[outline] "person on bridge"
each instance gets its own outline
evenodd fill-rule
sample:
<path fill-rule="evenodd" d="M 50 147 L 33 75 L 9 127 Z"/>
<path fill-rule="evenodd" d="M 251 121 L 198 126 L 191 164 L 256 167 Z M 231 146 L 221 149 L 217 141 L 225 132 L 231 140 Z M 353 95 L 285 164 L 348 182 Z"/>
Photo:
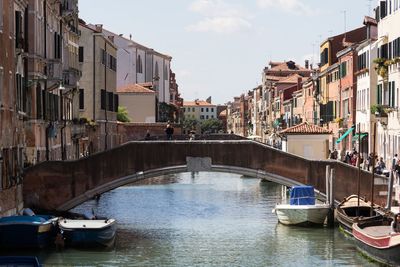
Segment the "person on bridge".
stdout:
<path fill-rule="evenodd" d="M 167 140 L 172 140 L 172 136 L 174 132 L 174 128 L 171 125 L 169 121 L 168 121 L 165 131 L 167 136 Z"/>

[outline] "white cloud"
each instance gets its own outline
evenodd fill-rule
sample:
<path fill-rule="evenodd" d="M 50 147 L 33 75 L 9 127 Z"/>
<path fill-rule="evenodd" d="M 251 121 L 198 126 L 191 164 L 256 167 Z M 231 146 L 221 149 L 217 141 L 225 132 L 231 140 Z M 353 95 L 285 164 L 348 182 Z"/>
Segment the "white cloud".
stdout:
<path fill-rule="evenodd" d="M 216 17 L 212 18 L 206 18 L 200 21 L 195 24 L 187 26 L 186 30 L 190 31 L 199 32 L 204 32 L 227 33 L 232 33 L 250 29 L 252 25 L 248 21 L 242 18 L 228 17 Z"/>
<path fill-rule="evenodd" d="M 193 24 L 186 27 L 186 31 L 200 32 L 231 33 L 247 30 L 251 28 L 252 26 L 249 20 L 249 15 L 241 7 L 226 3 L 224 0 L 196 0 L 190 5 L 189 9 L 193 12 L 197 13 L 203 16 L 201 20 Z"/>
<path fill-rule="evenodd" d="M 238 16 L 242 17 L 246 16 L 244 11 L 241 7 L 232 5 L 227 3 L 222 0 L 196 0 L 190 5 L 189 9 L 192 11 L 200 14 L 207 17 L 218 17 L 222 16 L 227 17 Z"/>
<path fill-rule="evenodd" d="M 301 15 L 314 15 L 320 12 L 316 9 L 314 9 L 307 5 L 302 2 L 302 0 L 257 0 L 257 3 L 259 7 L 264 8 L 271 8 L 269 7 L 282 9 L 285 11 Z"/>

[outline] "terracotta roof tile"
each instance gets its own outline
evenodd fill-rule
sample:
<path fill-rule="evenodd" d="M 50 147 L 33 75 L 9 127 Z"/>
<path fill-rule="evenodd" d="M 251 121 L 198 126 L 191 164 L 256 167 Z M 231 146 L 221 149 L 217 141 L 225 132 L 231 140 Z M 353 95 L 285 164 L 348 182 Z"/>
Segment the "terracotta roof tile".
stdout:
<path fill-rule="evenodd" d="M 150 94 L 155 94 L 155 92 L 154 91 L 147 88 L 139 84 L 128 84 L 130 85 L 119 87 L 121 88 L 117 88 L 117 93 L 133 93 Z"/>
<path fill-rule="evenodd" d="M 277 71 L 310 71 L 311 73 L 311 70 L 305 68 L 299 65 L 292 61 L 288 61 L 288 62 L 270 62 L 271 68 L 270 70 Z"/>
<path fill-rule="evenodd" d="M 138 83 L 138 85 L 148 88 L 152 88 L 153 87 L 153 83 L 151 82 L 147 82 L 143 83 Z"/>
<path fill-rule="evenodd" d="M 282 134 L 330 134 L 333 132 L 332 131 L 316 125 L 307 123 L 308 122 L 304 122 L 302 123 L 286 129 L 280 132 Z"/>
<path fill-rule="evenodd" d="M 183 106 L 210 106 L 208 107 L 212 106 L 216 106 L 214 105 L 202 100 L 197 100 L 199 101 L 184 101 Z"/>
<path fill-rule="evenodd" d="M 305 78 L 297 74 L 293 74 L 287 77 L 284 78 L 286 79 L 283 79 L 277 82 L 278 83 L 291 83 L 296 84 L 298 83 L 298 79 L 301 78 L 301 81 L 303 81 L 307 79 L 308 78 Z"/>

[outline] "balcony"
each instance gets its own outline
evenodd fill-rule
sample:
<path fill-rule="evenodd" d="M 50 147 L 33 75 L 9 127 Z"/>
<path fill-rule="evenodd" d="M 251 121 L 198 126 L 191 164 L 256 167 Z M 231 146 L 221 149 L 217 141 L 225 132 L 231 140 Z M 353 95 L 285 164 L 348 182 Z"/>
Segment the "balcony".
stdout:
<path fill-rule="evenodd" d="M 86 128 L 85 124 L 72 124 L 71 127 L 71 133 L 72 139 L 76 139 L 81 138 L 85 136 L 86 136 Z"/>
<path fill-rule="evenodd" d="M 63 17 L 67 17 L 76 14 L 78 14 L 78 6 L 76 0 L 64 0 L 61 6 L 61 12 Z"/>
<path fill-rule="evenodd" d="M 62 65 L 60 61 L 58 60 L 56 61 L 51 61 L 47 62 L 47 64 L 45 68 L 45 74 L 49 80 L 60 80 L 62 77 Z"/>
<path fill-rule="evenodd" d="M 81 71 L 73 68 L 69 68 L 68 70 L 64 70 L 63 73 L 63 85 L 68 88 L 72 88 L 77 87 L 78 82 L 81 76 Z"/>

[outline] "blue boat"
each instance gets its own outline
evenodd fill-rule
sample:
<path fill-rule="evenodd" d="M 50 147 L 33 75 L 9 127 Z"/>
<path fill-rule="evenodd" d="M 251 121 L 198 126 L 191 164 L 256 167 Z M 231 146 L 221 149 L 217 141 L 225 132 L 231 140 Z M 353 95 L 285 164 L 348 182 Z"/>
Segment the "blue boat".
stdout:
<path fill-rule="evenodd" d="M 111 247 L 114 243 L 116 231 L 116 222 L 114 219 L 94 220 L 86 220 L 64 219 L 60 219 L 58 223 L 61 231 L 65 240 L 66 246 L 81 247 Z"/>
<path fill-rule="evenodd" d="M 45 215 L 36 215 L 32 216 L 9 216 L 0 218 L 0 247 L 5 248 L 42 248 L 47 246 L 54 241 L 57 218 Z"/>
<path fill-rule="evenodd" d="M 0 257 L 0 266 L 9 266 L 16 267 L 20 266 L 27 267 L 40 267 L 42 266 L 37 258 L 38 257 L 30 256 L 4 256 Z"/>

